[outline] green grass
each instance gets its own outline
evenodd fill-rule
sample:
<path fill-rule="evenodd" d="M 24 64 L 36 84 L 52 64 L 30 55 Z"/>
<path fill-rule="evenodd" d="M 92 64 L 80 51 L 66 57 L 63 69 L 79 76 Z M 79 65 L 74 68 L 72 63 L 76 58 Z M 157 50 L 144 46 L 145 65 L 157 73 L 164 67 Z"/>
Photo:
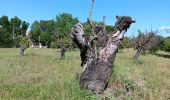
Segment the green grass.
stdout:
<path fill-rule="evenodd" d="M 21 100 L 26 99 L 45 100 L 49 99 L 64 100 L 95 100 L 100 98 L 97 97 L 90 91 L 80 88 L 79 83 L 79 76 L 81 72 L 79 52 L 77 51 L 67 52 L 66 55 L 65 60 L 60 60 L 59 50 L 55 49 L 28 49 L 25 53 L 26 55 L 22 57 L 19 56 L 19 49 L 2 49 L 1 47 L 0 52 L 0 100 L 5 99 L 9 100 L 12 99 Z M 160 99 L 165 100 L 170 98 L 170 59 L 166 58 L 159 57 L 155 55 L 140 56 L 139 60 L 135 61 L 132 60 L 133 56 L 135 52 L 132 50 L 129 51 L 124 49 L 124 53 L 118 53 L 116 58 L 115 65 L 114 69 L 109 82 L 109 89 L 105 90 L 105 95 L 107 98 L 111 98 L 119 100 L 123 98 L 128 100 L 131 99 L 151 100 Z"/>

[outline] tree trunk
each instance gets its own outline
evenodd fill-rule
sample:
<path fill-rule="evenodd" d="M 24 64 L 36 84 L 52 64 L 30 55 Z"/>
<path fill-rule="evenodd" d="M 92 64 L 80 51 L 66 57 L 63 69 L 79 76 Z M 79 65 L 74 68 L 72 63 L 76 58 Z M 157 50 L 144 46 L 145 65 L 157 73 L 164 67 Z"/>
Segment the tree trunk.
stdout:
<path fill-rule="evenodd" d="M 84 35 L 83 26 L 79 23 L 75 25 L 72 29 L 71 34 L 71 36 L 74 42 L 76 43 L 80 50 L 80 54 L 82 62 L 81 67 L 82 65 L 83 69 L 80 78 L 80 85 L 83 87 L 88 89 L 92 91 L 96 94 L 102 94 L 105 89 L 106 89 L 112 69 L 114 65 L 114 61 L 116 56 L 116 52 L 121 43 L 124 36 L 124 34 L 130 26 L 132 22 L 135 22 L 128 16 L 119 16 L 121 17 L 117 17 L 117 21 L 115 25 L 115 29 L 112 33 L 111 32 L 109 37 L 104 38 L 106 34 L 105 33 L 104 28 L 100 27 L 96 32 L 96 33 L 98 37 L 97 38 L 99 45 L 99 51 L 98 49 L 99 55 L 100 56 L 96 57 L 95 52 L 95 47 L 93 43 L 94 39 L 90 37 L 85 37 Z"/>
<path fill-rule="evenodd" d="M 24 56 L 24 51 L 30 46 L 27 44 L 22 46 L 21 45 L 20 52 L 20 56 Z"/>
<path fill-rule="evenodd" d="M 60 49 L 61 57 L 62 61 L 65 57 L 65 53 L 66 51 L 65 47 L 61 46 Z"/>
<path fill-rule="evenodd" d="M 139 48 L 138 48 L 136 53 L 134 57 L 134 60 L 137 60 L 139 57 L 141 53 L 141 49 Z"/>

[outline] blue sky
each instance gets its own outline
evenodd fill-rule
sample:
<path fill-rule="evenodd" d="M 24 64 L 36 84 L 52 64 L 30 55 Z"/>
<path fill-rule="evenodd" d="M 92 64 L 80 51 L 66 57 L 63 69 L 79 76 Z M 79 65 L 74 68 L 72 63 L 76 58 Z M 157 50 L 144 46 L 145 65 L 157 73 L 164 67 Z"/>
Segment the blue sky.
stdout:
<path fill-rule="evenodd" d="M 126 35 L 129 36 L 136 35 L 137 33 L 137 29 L 141 29 L 143 31 L 148 30 L 148 31 L 152 29 L 155 30 L 159 30 L 159 35 L 168 36 L 170 36 L 170 32 L 165 32 L 165 30 L 170 30 L 170 0 L 95 0 L 95 2 L 93 10 L 93 20 L 100 21 L 102 21 L 102 17 L 106 15 L 106 23 L 110 25 L 114 25 L 116 15 L 126 15 L 130 16 L 137 21 L 136 22 L 136 23 L 131 26 Z M 16 16 L 17 16 L 21 19 L 26 21 L 30 23 L 34 22 L 36 20 L 44 20 L 53 19 L 55 18 L 57 14 L 65 12 L 72 14 L 73 16 L 78 18 L 81 22 L 85 22 L 86 21 L 88 16 L 89 16 L 89 11 L 91 3 L 91 0 L 0 0 L 0 16 L 5 15 L 6 15 L 10 18 Z"/>

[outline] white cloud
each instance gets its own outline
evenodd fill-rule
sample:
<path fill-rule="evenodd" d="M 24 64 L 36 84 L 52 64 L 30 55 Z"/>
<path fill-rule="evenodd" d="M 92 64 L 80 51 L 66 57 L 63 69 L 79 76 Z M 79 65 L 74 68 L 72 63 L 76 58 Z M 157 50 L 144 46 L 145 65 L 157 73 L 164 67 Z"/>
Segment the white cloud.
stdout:
<path fill-rule="evenodd" d="M 170 26 L 163 26 L 159 27 L 159 29 L 164 30 L 170 30 Z"/>
<path fill-rule="evenodd" d="M 163 31 L 161 32 L 163 32 L 167 33 L 165 34 L 170 33 L 170 26 L 163 26 L 158 28 L 161 30 Z"/>

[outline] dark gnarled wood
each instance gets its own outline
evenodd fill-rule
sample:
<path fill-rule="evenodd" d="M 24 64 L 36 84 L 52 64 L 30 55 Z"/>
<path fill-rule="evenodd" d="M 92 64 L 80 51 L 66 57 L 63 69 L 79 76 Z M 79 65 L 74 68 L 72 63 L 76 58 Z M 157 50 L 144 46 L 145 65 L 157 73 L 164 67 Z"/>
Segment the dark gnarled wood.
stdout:
<path fill-rule="evenodd" d="M 160 36 L 155 34 L 158 32 L 154 32 L 152 31 L 148 33 L 146 32 L 147 33 L 143 33 L 139 30 L 138 29 L 139 36 L 138 34 L 137 38 L 135 38 L 134 44 L 135 44 L 134 48 L 135 48 L 137 52 L 136 53 L 134 57 L 134 60 L 137 60 L 142 52 L 144 54 L 148 53 L 153 52 L 154 52 L 154 49 L 155 51 L 157 47 L 160 43 L 162 41 Z"/>
<path fill-rule="evenodd" d="M 29 44 L 26 44 L 20 47 L 20 56 L 24 56 L 24 52 L 29 46 Z"/>
<path fill-rule="evenodd" d="M 124 34 L 130 26 L 134 21 L 128 16 L 120 16 L 115 18 L 117 18 L 117 20 L 115 24 L 115 28 L 113 32 L 111 33 L 110 33 L 109 37 L 106 36 L 104 28 L 100 27 L 97 27 L 95 28 L 98 42 L 99 42 L 99 55 L 97 59 L 96 60 L 95 52 L 95 48 L 93 44 L 93 38 L 87 37 L 84 36 L 83 26 L 79 23 L 75 25 L 72 29 L 71 34 L 71 36 L 74 42 L 76 43 L 80 50 L 80 55 L 81 57 L 83 70 L 80 77 L 80 84 L 81 86 L 90 90 L 94 92 L 94 93 L 101 94 L 106 89 L 109 79 L 112 69 L 114 65 L 115 55 L 116 57 L 116 52 L 121 43 L 124 36 Z"/>

